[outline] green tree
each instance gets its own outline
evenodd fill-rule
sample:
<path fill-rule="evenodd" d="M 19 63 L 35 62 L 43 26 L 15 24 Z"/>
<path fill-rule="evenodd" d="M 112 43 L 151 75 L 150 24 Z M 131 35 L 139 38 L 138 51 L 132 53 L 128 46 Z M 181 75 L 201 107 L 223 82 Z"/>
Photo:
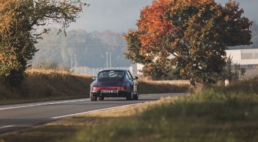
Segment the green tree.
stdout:
<path fill-rule="evenodd" d="M 193 85 L 197 82 L 207 84 L 217 82 L 218 76 L 222 74 L 225 64 L 226 55 L 225 51 L 228 46 L 245 45 L 250 45 L 251 33 L 249 27 L 253 24 L 248 19 L 242 16 L 244 11 L 239 8 L 239 4 L 235 2 L 229 1 L 224 7 L 212 0 L 205 1 L 199 0 L 185 2 L 187 1 L 177 1 L 161 0 L 159 1 L 154 1 L 152 5 L 142 10 L 141 14 L 141 18 L 138 22 L 138 31 L 134 31 L 138 34 L 134 36 L 141 42 L 136 46 L 141 46 L 136 48 L 129 42 L 137 40 L 127 41 L 128 43 L 126 56 L 133 61 L 142 60 L 143 65 L 150 64 L 144 61 L 148 60 L 152 65 L 157 65 L 165 70 L 172 66 L 180 71 L 180 75 L 184 78 L 190 78 L 191 82 Z M 132 52 L 134 55 L 137 51 L 131 52 L 133 47 L 134 50 L 138 49 L 137 60 L 131 55 Z M 126 36 L 126 38 L 130 37 L 132 32 L 129 32 Z M 152 64 L 158 61 L 160 64 Z M 147 15 L 149 14 L 154 15 L 150 17 Z M 153 72 L 157 71 L 154 68 Z"/>
<path fill-rule="evenodd" d="M 234 76 L 232 72 L 232 57 L 230 56 L 226 58 L 226 63 L 223 73 L 223 80 L 228 79 L 230 81 L 232 81 L 232 77 Z"/>
<path fill-rule="evenodd" d="M 44 26 L 50 23 L 56 23 L 62 25 L 58 32 L 63 31 L 66 35 L 66 29 L 71 22 L 75 22 L 78 17 L 78 13 L 82 11 L 82 5 L 87 5 L 78 0 L 66 0 L 62 1 L 50 0 L 0 0 L 0 18 L 1 16 L 0 25 L 0 60 L 1 58 L 0 67 L 0 76 L 1 80 L 5 85 L 18 86 L 21 84 L 28 61 L 31 60 L 37 50 L 35 47 L 35 43 L 40 39 L 43 33 L 47 33 L 49 31 L 45 28 L 41 33 L 37 30 L 40 26 Z"/>

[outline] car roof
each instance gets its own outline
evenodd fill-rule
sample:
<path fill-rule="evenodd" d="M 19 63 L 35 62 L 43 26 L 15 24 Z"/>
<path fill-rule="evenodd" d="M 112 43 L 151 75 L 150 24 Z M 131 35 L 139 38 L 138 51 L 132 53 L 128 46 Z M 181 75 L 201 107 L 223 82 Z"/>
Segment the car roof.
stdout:
<path fill-rule="evenodd" d="M 115 69 L 112 68 L 108 68 L 110 69 L 104 69 L 98 72 L 107 71 L 124 71 L 125 72 L 129 70 L 125 69 L 119 69 L 113 68 Z"/>

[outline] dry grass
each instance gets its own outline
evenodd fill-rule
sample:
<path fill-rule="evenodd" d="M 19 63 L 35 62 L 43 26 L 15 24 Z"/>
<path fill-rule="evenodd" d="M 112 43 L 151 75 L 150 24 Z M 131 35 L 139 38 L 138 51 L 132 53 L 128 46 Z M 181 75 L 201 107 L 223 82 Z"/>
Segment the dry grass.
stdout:
<path fill-rule="evenodd" d="M 138 81 L 143 82 L 153 83 L 156 84 L 166 84 L 181 85 L 190 85 L 190 81 L 188 80 L 152 80 L 141 77 L 140 76 Z"/>
<path fill-rule="evenodd" d="M 51 70 L 45 70 L 43 71 L 39 70 L 35 70 L 31 71 L 27 71 L 28 75 L 28 78 L 27 78 L 25 83 L 28 88 L 26 89 L 30 90 L 30 94 L 34 94 L 32 95 L 36 97 L 45 96 L 64 96 L 68 95 L 75 96 L 81 96 L 88 97 L 89 84 L 92 82 L 91 76 L 89 76 L 77 75 L 66 72 L 59 72 Z"/>
<path fill-rule="evenodd" d="M 12 89 L 5 88 L 0 85 L 0 104 L 18 103 L 25 102 L 43 101 L 50 100 L 68 99 L 89 97 L 89 85 L 92 81 L 91 76 L 76 75 L 66 72 L 62 72 L 51 70 L 26 70 L 27 75 L 23 83 L 20 88 Z"/>
<path fill-rule="evenodd" d="M 153 82 L 155 81 L 151 82 L 145 82 L 145 81 L 143 82 L 139 81 L 139 90 L 140 94 L 158 93 L 176 93 L 189 92 L 189 85 L 187 84 L 173 84 L 167 83 Z"/>

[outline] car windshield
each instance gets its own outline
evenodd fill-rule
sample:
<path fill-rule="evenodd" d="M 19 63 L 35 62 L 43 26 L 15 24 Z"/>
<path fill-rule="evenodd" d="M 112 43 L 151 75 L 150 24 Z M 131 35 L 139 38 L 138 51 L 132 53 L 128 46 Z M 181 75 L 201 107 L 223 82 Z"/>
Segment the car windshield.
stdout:
<path fill-rule="evenodd" d="M 105 79 L 103 78 L 108 79 L 106 78 L 111 79 L 118 79 L 119 77 L 119 79 L 123 78 L 124 74 L 124 72 L 122 71 L 103 71 L 99 73 L 98 76 L 99 79 Z"/>

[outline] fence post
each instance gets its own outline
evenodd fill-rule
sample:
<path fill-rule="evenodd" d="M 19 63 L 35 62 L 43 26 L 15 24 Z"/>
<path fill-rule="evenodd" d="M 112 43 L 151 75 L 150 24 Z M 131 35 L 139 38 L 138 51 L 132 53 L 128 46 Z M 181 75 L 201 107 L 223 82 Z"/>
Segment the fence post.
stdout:
<path fill-rule="evenodd" d="M 227 78 L 225 81 L 225 87 L 229 86 L 229 80 Z"/>

